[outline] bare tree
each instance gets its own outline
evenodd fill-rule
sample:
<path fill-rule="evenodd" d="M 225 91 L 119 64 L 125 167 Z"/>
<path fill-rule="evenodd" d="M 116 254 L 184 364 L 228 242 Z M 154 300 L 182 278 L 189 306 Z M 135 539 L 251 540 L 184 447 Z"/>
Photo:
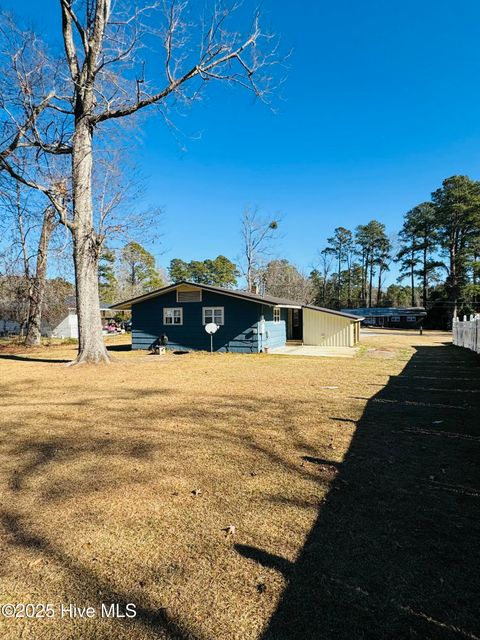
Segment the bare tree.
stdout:
<path fill-rule="evenodd" d="M 309 277 L 304 274 L 293 264 L 284 259 L 276 259 L 268 262 L 265 267 L 261 271 L 261 277 L 265 287 L 265 292 L 275 296 L 292 300 L 306 304 L 312 303 L 314 296 L 312 283 Z"/>
<path fill-rule="evenodd" d="M 103 123 L 119 121 L 155 104 L 168 121 L 168 111 L 172 105 L 195 100 L 202 88 L 214 80 L 250 89 L 259 99 L 264 99 L 271 84 L 270 67 L 276 60 L 276 52 L 270 35 L 260 30 L 258 14 L 254 16 L 250 30 L 243 36 L 236 30 L 227 28 L 236 10 L 214 7 L 208 20 L 194 19 L 187 1 L 144 3 L 134 9 L 129 2 L 113 4 L 110 0 L 59 0 L 62 14 L 62 34 L 65 56 L 61 63 L 49 65 L 47 75 L 34 68 L 41 80 L 40 87 L 31 87 L 31 79 L 23 68 L 34 66 L 31 52 L 25 53 L 14 37 L 10 65 L 18 90 L 12 99 L 17 109 L 8 122 L 8 136 L 0 151 L 0 167 L 21 182 L 44 193 L 55 209 L 61 221 L 72 233 L 76 281 L 77 309 L 79 321 L 79 353 L 75 362 L 108 362 L 109 358 L 101 335 L 98 284 L 98 262 L 106 236 L 94 226 L 93 176 L 98 150 L 107 138 L 100 137 L 95 147 L 94 138 Z M 20 146 L 32 150 L 36 156 L 67 155 L 72 160 L 67 174 L 71 188 L 71 207 L 60 199 L 50 183 L 44 182 L 36 164 L 28 177 L 17 170 L 14 153 Z M 155 59 L 152 74 L 145 52 L 146 44 L 153 39 L 163 47 L 163 77 L 158 76 L 159 61 Z"/>
<path fill-rule="evenodd" d="M 269 221 L 260 217 L 257 209 L 246 209 L 243 214 L 241 225 L 241 234 L 243 242 L 244 274 L 246 278 L 248 291 L 252 291 L 255 284 L 256 274 L 264 263 L 266 258 L 270 251 L 272 242 L 275 237 L 278 226 L 278 220 L 272 220 Z"/>
<path fill-rule="evenodd" d="M 37 198 L 33 198 L 18 181 L 1 181 L 0 198 L 4 221 L 10 230 L 11 265 L 19 278 L 23 278 L 25 283 L 24 287 L 15 289 L 24 297 L 25 319 L 21 324 L 26 327 L 25 343 L 29 346 L 39 345 L 41 340 L 41 328 L 43 301 L 46 281 L 48 248 L 56 224 L 54 207 L 48 206 L 41 211 L 42 202 Z"/>
<path fill-rule="evenodd" d="M 43 212 L 39 237 L 37 243 L 35 256 L 30 256 L 27 250 L 27 244 L 26 231 L 23 225 L 20 206 L 18 212 L 18 218 L 21 241 L 23 252 L 25 276 L 28 283 L 28 314 L 26 322 L 26 328 L 25 345 L 30 346 L 41 345 L 41 330 L 43 303 L 46 285 L 48 251 L 51 237 L 56 225 L 55 212 L 52 207 L 47 207 Z M 35 258 L 35 267 L 33 270 L 30 263 L 31 258 Z"/>
<path fill-rule="evenodd" d="M 329 282 L 329 276 L 333 268 L 333 263 L 334 257 L 332 251 L 327 247 L 319 252 L 319 266 L 318 270 L 320 275 L 321 283 L 321 290 L 322 304 L 325 305 L 327 304 L 327 298 Z"/>

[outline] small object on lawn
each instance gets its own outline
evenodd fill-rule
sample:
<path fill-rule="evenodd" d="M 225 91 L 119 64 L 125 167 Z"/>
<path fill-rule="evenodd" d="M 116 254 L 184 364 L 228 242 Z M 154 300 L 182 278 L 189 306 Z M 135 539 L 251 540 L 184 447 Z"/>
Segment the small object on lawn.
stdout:
<path fill-rule="evenodd" d="M 223 528 L 222 530 L 225 531 L 226 535 L 226 536 L 231 535 L 235 535 L 236 531 L 235 526 L 233 525 L 228 525 L 228 526 Z"/>
<path fill-rule="evenodd" d="M 192 489 L 192 493 L 194 497 L 200 496 L 202 494 L 202 490 L 198 488 L 197 488 L 193 490 Z"/>
<path fill-rule="evenodd" d="M 266 584 L 262 582 L 259 582 L 256 587 L 258 592 L 258 593 L 262 594 L 265 593 L 266 589 Z"/>
<path fill-rule="evenodd" d="M 435 425 L 441 424 L 445 421 L 441 420 L 435 420 L 437 421 L 433 421 L 432 424 Z"/>
<path fill-rule="evenodd" d="M 160 345 L 156 345 L 153 350 L 156 355 L 163 355 L 166 353 L 166 349 L 165 347 Z"/>
<path fill-rule="evenodd" d="M 334 386 L 324 385 L 326 386 L 321 386 L 318 388 L 325 389 L 338 389 L 338 386 Z"/>
<path fill-rule="evenodd" d="M 255 471 L 253 471 L 250 473 L 251 477 L 254 477 L 258 475 L 259 474 Z"/>

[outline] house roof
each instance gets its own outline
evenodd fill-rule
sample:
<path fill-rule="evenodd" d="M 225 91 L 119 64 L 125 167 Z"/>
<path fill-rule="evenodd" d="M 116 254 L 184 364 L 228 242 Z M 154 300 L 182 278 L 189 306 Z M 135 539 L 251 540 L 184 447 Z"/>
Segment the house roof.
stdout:
<path fill-rule="evenodd" d="M 365 317 L 392 316 L 407 315 L 426 316 L 427 313 L 424 307 L 366 307 L 367 308 L 349 309 L 341 310 L 344 312 Z"/>
<path fill-rule="evenodd" d="M 153 298 L 163 295 L 173 290 L 182 285 L 186 285 L 229 296 L 250 301 L 269 306 L 278 306 L 286 308 L 305 308 L 323 312 L 357 321 L 361 320 L 360 316 L 311 305 L 306 305 L 300 302 L 278 297 L 272 296 L 268 294 L 262 295 L 249 292 L 223 288 L 215 286 L 195 283 L 187 281 L 182 281 L 116 304 L 111 305 L 111 309 L 130 309 L 132 305 Z"/>
<path fill-rule="evenodd" d="M 69 309 L 76 309 L 76 296 L 72 295 L 73 296 L 67 296 L 65 300 L 66 304 Z M 104 311 L 109 309 L 113 306 L 101 301 L 100 302 L 100 310 Z"/>

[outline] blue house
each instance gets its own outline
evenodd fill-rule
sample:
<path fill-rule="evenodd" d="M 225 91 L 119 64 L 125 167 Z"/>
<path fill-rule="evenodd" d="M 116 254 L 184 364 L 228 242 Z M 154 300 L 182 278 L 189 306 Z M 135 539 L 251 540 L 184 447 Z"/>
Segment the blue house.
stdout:
<path fill-rule="evenodd" d="M 328 346 L 353 346 L 358 340 L 360 317 L 270 296 L 187 282 L 180 282 L 112 306 L 112 308 L 132 309 L 132 349 L 150 349 L 159 344 L 164 335 L 168 338 L 168 347 L 177 350 L 210 350 L 210 337 L 205 330 L 205 324 L 214 323 L 220 328 L 213 336 L 213 349 L 217 351 L 255 353 L 283 346 L 289 341 L 294 341 L 298 344 L 320 344 Z"/>
<path fill-rule="evenodd" d="M 391 328 L 400 328 L 415 329 L 420 328 L 426 317 L 427 313 L 424 307 L 384 307 L 370 308 L 346 309 L 341 311 L 362 317 L 362 325 Z"/>

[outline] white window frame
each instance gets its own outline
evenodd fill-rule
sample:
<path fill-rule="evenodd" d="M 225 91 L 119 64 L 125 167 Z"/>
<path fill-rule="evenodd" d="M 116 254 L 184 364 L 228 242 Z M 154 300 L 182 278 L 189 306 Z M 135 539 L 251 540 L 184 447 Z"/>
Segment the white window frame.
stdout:
<path fill-rule="evenodd" d="M 273 310 L 273 322 L 276 323 L 280 323 L 281 321 L 281 308 L 279 307 L 274 307 Z"/>
<path fill-rule="evenodd" d="M 209 322 L 215 322 L 215 312 L 221 311 L 221 322 L 215 323 L 220 326 L 224 326 L 224 307 L 202 307 L 202 322 L 204 326 Z M 212 316 L 212 320 L 207 322 L 206 319 L 206 315 L 207 313 Z"/>
<path fill-rule="evenodd" d="M 401 320 L 400 316 L 391 316 L 390 318 L 391 322 L 396 323 L 400 323 L 401 321 Z"/>
<path fill-rule="evenodd" d="M 163 324 L 167 326 L 179 326 L 183 325 L 183 307 L 178 307 L 176 308 L 163 308 Z M 175 314 L 167 315 L 169 311 L 170 312 L 174 312 L 179 311 L 180 322 L 174 322 Z M 169 318 L 173 321 L 167 322 L 167 318 Z"/>
<path fill-rule="evenodd" d="M 416 316 L 406 316 L 406 322 L 416 322 L 417 320 Z"/>

